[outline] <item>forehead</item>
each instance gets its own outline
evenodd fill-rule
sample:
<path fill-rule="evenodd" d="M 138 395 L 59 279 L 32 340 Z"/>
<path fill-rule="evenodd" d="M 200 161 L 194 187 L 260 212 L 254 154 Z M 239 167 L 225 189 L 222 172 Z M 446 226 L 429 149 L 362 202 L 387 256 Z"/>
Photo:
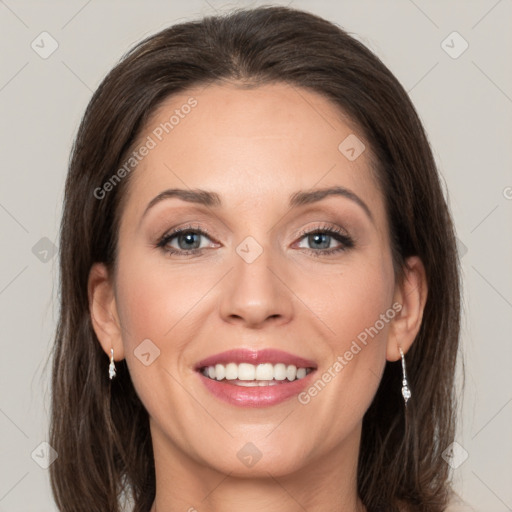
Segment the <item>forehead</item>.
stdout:
<path fill-rule="evenodd" d="M 370 149 L 356 126 L 333 102 L 314 92 L 286 84 L 278 83 L 249 88 L 244 88 L 230 84 L 217 84 L 189 89 L 168 98 L 153 112 L 139 138 L 139 145 L 146 144 L 152 147 L 141 160 L 130 179 L 127 204 L 140 208 L 165 188 L 198 188 L 220 192 L 224 203 L 234 205 L 269 202 L 274 198 L 278 201 L 296 191 L 323 186 L 342 185 L 365 197 L 367 202 L 380 202 L 376 181 L 372 175 Z M 364 145 L 364 151 L 355 159 L 347 159 L 345 140 Z M 355 149 L 361 151 L 362 145 Z"/>
<path fill-rule="evenodd" d="M 237 148 L 243 147 L 244 153 L 249 145 L 256 143 L 262 147 L 275 145 L 276 140 L 283 140 L 282 150 L 293 151 L 299 158 L 302 153 L 322 152 L 337 157 L 339 153 L 338 146 L 342 139 L 358 130 L 353 122 L 330 100 L 314 92 L 282 83 L 277 83 L 248 88 L 227 84 L 214 84 L 201 88 L 195 88 L 171 97 L 164 101 L 147 122 L 144 133 L 152 134 L 159 145 L 166 146 L 176 155 L 206 144 L 217 146 L 219 155 L 231 158 L 237 154 Z"/>

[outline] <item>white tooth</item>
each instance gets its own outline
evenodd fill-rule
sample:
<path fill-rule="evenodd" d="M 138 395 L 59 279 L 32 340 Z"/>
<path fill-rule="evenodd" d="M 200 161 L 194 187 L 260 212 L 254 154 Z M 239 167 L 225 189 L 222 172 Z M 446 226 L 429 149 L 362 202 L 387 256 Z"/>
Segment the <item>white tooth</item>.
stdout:
<path fill-rule="evenodd" d="M 225 378 L 228 380 L 234 380 L 238 378 L 238 365 L 235 363 L 228 363 L 225 368 Z"/>
<path fill-rule="evenodd" d="M 253 387 L 259 385 L 253 381 L 250 382 L 239 380 L 238 381 L 233 383 L 233 384 L 244 387 Z"/>
<path fill-rule="evenodd" d="M 221 364 L 205 367 L 201 369 L 202 374 L 208 377 L 219 381 L 225 379 L 229 380 L 252 381 L 260 381 L 252 385 L 270 385 L 269 383 L 273 381 L 282 381 L 286 379 L 290 381 L 301 379 L 311 372 L 311 369 L 301 368 L 297 368 L 294 364 L 286 365 L 282 363 L 278 363 L 274 365 L 270 363 L 263 363 L 256 366 L 249 363 L 228 363 L 227 365 Z"/>
<path fill-rule="evenodd" d="M 278 385 L 278 383 L 274 381 L 244 381 L 237 380 L 237 381 L 232 383 L 236 385 L 244 387 L 254 387 L 269 386 Z"/>
<path fill-rule="evenodd" d="M 224 365 L 220 364 L 216 364 L 215 367 L 215 377 L 217 380 L 221 380 L 225 378 L 225 369 Z"/>
<path fill-rule="evenodd" d="M 287 379 L 286 378 L 286 367 L 283 363 L 279 363 L 275 365 L 274 366 L 274 379 L 279 381 Z"/>
<path fill-rule="evenodd" d="M 290 381 L 291 381 L 295 380 L 297 371 L 297 367 L 294 365 L 288 365 L 286 369 L 286 378 Z"/>
<path fill-rule="evenodd" d="M 255 378 L 258 380 L 272 380 L 274 377 L 274 368 L 272 364 L 268 363 L 262 363 L 264 364 L 260 364 L 256 367 L 256 371 Z"/>
<path fill-rule="evenodd" d="M 297 371 L 297 379 L 300 379 L 306 376 L 306 368 L 299 368 Z"/>
<path fill-rule="evenodd" d="M 251 381 L 255 379 L 255 366 L 251 364 L 247 363 L 240 363 L 238 366 L 238 379 L 240 380 L 247 381 Z"/>

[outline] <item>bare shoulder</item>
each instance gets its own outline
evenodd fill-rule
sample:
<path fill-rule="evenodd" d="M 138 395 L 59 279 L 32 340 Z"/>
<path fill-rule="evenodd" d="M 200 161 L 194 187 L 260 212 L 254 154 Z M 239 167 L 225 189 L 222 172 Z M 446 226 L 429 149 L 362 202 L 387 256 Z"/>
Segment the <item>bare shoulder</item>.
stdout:
<path fill-rule="evenodd" d="M 477 512 L 475 508 L 474 508 L 468 503 L 463 500 L 457 493 L 453 492 L 452 497 L 445 511 L 446 512 Z"/>

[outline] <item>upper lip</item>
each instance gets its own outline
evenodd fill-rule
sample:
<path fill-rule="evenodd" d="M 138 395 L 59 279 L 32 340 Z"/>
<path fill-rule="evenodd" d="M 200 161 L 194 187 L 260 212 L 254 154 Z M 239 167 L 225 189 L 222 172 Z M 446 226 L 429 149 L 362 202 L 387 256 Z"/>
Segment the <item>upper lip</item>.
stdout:
<path fill-rule="evenodd" d="M 311 368 L 316 369 L 317 365 L 314 361 L 303 358 L 281 350 L 271 349 L 252 350 L 243 348 L 230 350 L 207 357 L 196 364 L 195 369 L 199 370 L 202 368 L 218 364 L 237 363 L 248 363 L 256 365 L 263 363 L 270 363 L 274 364 L 281 363 L 288 365 L 294 365 L 298 368 Z"/>

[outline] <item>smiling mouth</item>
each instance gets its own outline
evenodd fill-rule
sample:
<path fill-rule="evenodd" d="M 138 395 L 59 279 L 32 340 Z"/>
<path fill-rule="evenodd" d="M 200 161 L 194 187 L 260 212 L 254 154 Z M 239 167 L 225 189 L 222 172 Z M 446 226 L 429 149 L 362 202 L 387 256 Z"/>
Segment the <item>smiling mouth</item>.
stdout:
<path fill-rule="evenodd" d="M 248 363 L 228 363 L 201 367 L 199 370 L 206 378 L 216 381 L 220 381 L 237 386 L 250 387 L 270 386 L 289 383 L 303 378 L 315 369 L 311 367 L 298 367 L 292 364 L 287 365 L 283 363 L 271 364 L 273 363 L 263 363 L 255 365 Z"/>

